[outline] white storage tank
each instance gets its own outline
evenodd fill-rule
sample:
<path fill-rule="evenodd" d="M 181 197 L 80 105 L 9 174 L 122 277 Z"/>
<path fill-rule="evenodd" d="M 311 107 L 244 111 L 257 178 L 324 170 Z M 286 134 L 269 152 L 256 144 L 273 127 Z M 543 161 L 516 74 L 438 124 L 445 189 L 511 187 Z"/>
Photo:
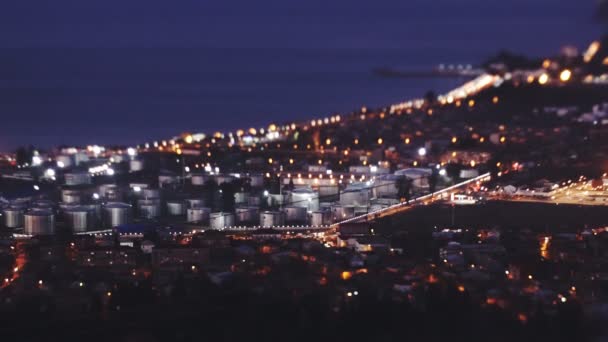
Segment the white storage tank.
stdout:
<path fill-rule="evenodd" d="M 77 204 L 81 202 L 82 200 L 83 195 L 81 191 L 70 189 L 64 189 L 61 191 L 62 201 L 63 203 L 72 204 Z"/>
<path fill-rule="evenodd" d="M 229 175 L 217 175 L 216 177 L 216 181 L 218 185 L 220 185 L 224 183 L 229 183 L 233 182 L 234 178 L 233 176 Z"/>
<path fill-rule="evenodd" d="M 89 173 L 87 172 L 72 172 L 70 173 L 66 173 L 64 174 L 65 182 L 66 185 L 75 185 L 90 184 L 91 182 L 91 177 Z"/>
<path fill-rule="evenodd" d="M 309 188 L 299 188 L 292 191 L 291 193 L 290 206 L 303 207 L 308 211 L 315 211 L 319 209 L 319 194 L 311 189 Z"/>
<path fill-rule="evenodd" d="M 306 207 L 298 206 L 288 206 L 284 208 L 285 215 L 285 219 L 287 223 L 305 223 L 307 220 L 308 213 Z"/>
<path fill-rule="evenodd" d="M 173 216 L 181 216 L 186 214 L 186 202 L 179 200 L 170 200 L 172 201 L 167 201 L 167 211 L 168 215 Z"/>
<path fill-rule="evenodd" d="M 55 158 L 57 166 L 63 168 L 68 168 L 72 166 L 73 164 L 71 156 L 67 155 L 59 155 Z"/>
<path fill-rule="evenodd" d="M 50 235 L 54 234 L 55 230 L 55 220 L 53 212 L 51 210 L 41 209 L 34 209 L 29 211 L 24 214 L 24 233 L 28 235 Z"/>
<path fill-rule="evenodd" d="M 331 206 L 332 217 L 334 221 L 339 221 L 347 219 L 354 217 L 355 207 L 350 205 L 344 205 L 336 204 Z"/>
<path fill-rule="evenodd" d="M 134 159 L 129 162 L 129 167 L 131 172 L 133 172 L 142 171 L 144 167 L 144 163 L 143 160 L 138 159 Z"/>
<path fill-rule="evenodd" d="M 142 189 L 146 189 L 150 187 L 149 184 L 145 183 L 130 183 L 128 187 L 134 190 L 139 189 L 141 191 Z"/>
<path fill-rule="evenodd" d="M 10 207 L 3 210 L 4 219 L 4 223 L 5 227 L 10 228 L 18 228 L 23 227 L 24 219 L 24 209 L 17 207 Z"/>
<path fill-rule="evenodd" d="M 123 200 L 123 193 L 119 188 L 115 187 L 112 187 L 107 189 L 104 196 L 107 200 L 112 201 L 119 201 Z"/>
<path fill-rule="evenodd" d="M 285 194 L 269 194 L 267 198 L 267 202 L 269 206 L 277 206 L 286 204 L 287 200 L 287 195 Z"/>
<path fill-rule="evenodd" d="M 235 195 L 235 203 L 238 204 L 244 204 L 248 203 L 249 195 L 249 193 L 245 192 L 236 192 Z"/>
<path fill-rule="evenodd" d="M 73 232 L 85 232 L 94 228 L 96 219 L 96 215 L 95 211 L 89 208 L 85 207 L 76 207 L 64 211 L 64 215 L 66 220 L 67 226 L 72 229 Z"/>
<path fill-rule="evenodd" d="M 195 186 L 202 186 L 206 182 L 207 178 L 204 174 L 198 173 L 193 173 L 191 176 L 191 184 Z"/>
<path fill-rule="evenodd" d="M 164 186 L 178 183 L 178 178 L 176 175 L 169 173 L 161 173 L 158 177 L 159 187 L 163 187 Z"/>
<path fill-rule="evenodd" d="M 311 213 L 311 226 L 322 226 L 329 225 L 331 222 L 331 212 L 329 211 L 315 211 Z"/>
<path fill-rule="evenodd" d="M 145 188 L 147 189 L 142 189 L 140 193 L 140 197 L 144 199 L 155 199 L 160 198 L 160 191 L 159 189 Z"/>
<path fill-rule="evenodd" d="M 460 178 L 464 179 L 468 179 L 476 177 L 480 176 L 479 175 L 479 171 L 476 169 L 464 169 L 460 171 L 459 176 Z"/>
<path fill-rule="evenodd" d="M 161 216 L 161 207 L 159 201 L 151 200 L 138 200 L 138 205 L 139 213 L 140 217 L 148 219 L 152 219 L 157 218 Z"/>
<path fill-rule="evenodd" d="M 106 197 L 106 193 L 108 190 L 109 189 L 116 189 L 118 185 L 114 184 L 102 184 L 98 186 L 97 190 L 98 194 L 102 197 Z"/>
<path fill-rule="evenodd" d="M 242 224 L 247 223 L 252 224 L 258 222 L 259 216 L 259 208 L 257 207 L 252 207 L 246 206 L 248 207 L 239 207 L 235 209 L 236 213 L 236 219 L 237 223 Z"/>
<path fill-rule="evenodd" d="M 190 199 L 186 199 L 186 201 L 188 208 L 195 208 L 204 207 L 205 205 L 205 200 L 201 198 L 188 198 Z"/>
<path fill-rule="evenodd" d="M 41 199 L 33 202 L 31 206 L 35 209 L 44 209 L 51 210 L 51 211 L 55 208 L 55 204 L 54 202 L 50 200 Z"/>
<path fill-rule="evenodd" d="M 131 205 L 126 203 L 118 202 L 108 202 L 104 207 L 104 218 L 106 226 L 110 227 L 114 227 L 130 223 L 131 213 Z"/>
<path fill-rule="evenodd" d="M 87 204 L 84 204 L 80 205 L 80 207 L 88 209 L 92 211 L 93 211 L 97 221 L 100 221 L 102 218 L 102 207 L 100 203 L 91 203 Z"/>
<path fill-rule="evenodd" d="M 340 193 L 340 204 L 345 205 L 367 206 L 369 203 L 371 195 L 371 186 L 366 183 L 354 183 L 348 185 L 344 191 Z"/>
<path fill-rule="evenodd" d="M 247 204 L 250 206 L 255 206 L 259 207 L 261 204 L 261 198 L 258 196 L 249 196 L 248 199 Z"/>
<path fill-rule="evenodd" d="M 383 175 L 376 178 L 373 182 L 373 192 L 374 196 L 379 198 L 382 197 L 396 197 L 398 192 L 397 186 L 397 182 L 398 176 L 391 174 Z"/>
<path fill-rule="evenodd" d="M 261 174 L 254 174 L 249 176 L 250 181 L 250 185 L 254 188 L 262 188 L 264 185 L 264 176 Z"/>
<path fill-rule="evenodd" d="M 260 214 L 260 225 L 264 227 L 271 227 L 284 225 L 285 217 L 284 213 L 280 211 L 265 211 Z"/>
<path fill-rule="evenodd" d="M 235 217 L 233 213 L 223 212 L 215 212 L 210 214 L 210 229 L 223 229 L 227 227 L 232 227 L 235 223 Z"/>
<path fill-rule="evenodd" d="M 424 189 L 429 187 L 428 179 L 432 174 L 433 170 L 426 168 L 406 168 L 408 169 L 399 170 L 395 172 L 395 176 L 404 176 L 408 178 L 408 179 L 412 181 L 412 186 L 418 188 Z"/>
<path fill-rule="evenodd" d="M 193 223 L 197 223 L 208 222 L 211 210 L 210 208 L 202 207 L 193 207 L 195 208 L 191 208 L 187 209 L 187 222 Z"/>
<path fill-rule="evenodd" d="M 76 152 L 78 153 L 74 154 L 74 161 L 76 166 L 81 165 L 79 164 L 85 163 L 89 161 L 89 159 L 88 155 L 84 152 Z"/>

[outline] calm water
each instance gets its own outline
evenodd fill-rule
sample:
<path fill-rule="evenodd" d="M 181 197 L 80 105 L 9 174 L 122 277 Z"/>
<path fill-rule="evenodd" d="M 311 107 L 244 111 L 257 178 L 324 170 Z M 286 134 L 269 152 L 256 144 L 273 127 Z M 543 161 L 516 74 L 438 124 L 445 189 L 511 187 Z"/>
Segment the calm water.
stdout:
<path fill-rule="evenodd" d="M 332 112 L 346 112 L 362 106 L 385 105 L 424 94 L 429 89 L 440 91 L 453 87 L 458 81 L 442 79 L 386 79 L 374 75 L 370 69 L 385 66 L 401 68 L 428 69 L 440 63 L 478 63 L 501 48 L 537 55 L 555 53 L 563 43 L 584 46 L 598 35 L 600 27 L 591 20 L 594 4 L 592 0 L 521 0 L 499 1 L 475 0 L 380 0 L 376 1 L 350 0 L 288 2 L 273 0 L 194 1 L 186 0 L 173 3 L 157 0 L 109 0 L 96 2 L 31 0 L 0 2 L 0 147 L 0 151 L 29 143 L 45 146 L 61 144 L 108 143 L 135 144 L 188 131 L 232 130 L 237 128 L 265 125 L 272 121 L 285 121 L 322 116 Z"/>

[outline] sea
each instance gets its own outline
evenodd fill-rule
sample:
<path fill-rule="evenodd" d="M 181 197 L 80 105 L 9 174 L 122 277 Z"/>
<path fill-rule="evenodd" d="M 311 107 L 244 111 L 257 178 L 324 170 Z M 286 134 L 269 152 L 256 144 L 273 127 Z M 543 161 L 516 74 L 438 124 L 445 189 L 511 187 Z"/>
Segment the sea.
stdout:
<path fill-rule="evenodd" d="M 582 6 L 580 0 L 482 1 L 382 1 L 375 5 L 369 2 L 340 0 L 290 6 L 281 2 L 251 4 L 234 14 L 234 6 L 221 2 L 222 9 L 212 13 L 198 8 L 188 11 L 184 4 L 165 7 L 154 1 L 145 6 L 138 2 L 118 15 L 112 6 L 126 6 L 132 2 L 117 2 L 92 10 L 75 2 L 60 1 L 49 8 L 22 7 L 23 15 L 31 14 L 38 22 L 23 22 L 5 12 L 1 15 L 0 52 L 0 151 L 9 151 L 23 144 L 44 148 L 60 145 L 111 144 L 134 145 L 189 132 L 233 131 L 240 128 L 264 127 L 271 123 L 286 123 L 353 111 L 362 107 L 384 106 L 424 95 L 429 90 L 441 93 L 463 83 L 465 79 L 384 77 L 372 72 L 376 68 L 425 71 L 443 64 L 469 64 L 476 66 L 502 48 L 530 55 L 556 54 L 562 45 L 571 44 L 582 48 L 595 38 L 599 28 L 592 23 L 592 0 Z M 175 11 L 176 16 L 165 18 L 162 12 Z"/>

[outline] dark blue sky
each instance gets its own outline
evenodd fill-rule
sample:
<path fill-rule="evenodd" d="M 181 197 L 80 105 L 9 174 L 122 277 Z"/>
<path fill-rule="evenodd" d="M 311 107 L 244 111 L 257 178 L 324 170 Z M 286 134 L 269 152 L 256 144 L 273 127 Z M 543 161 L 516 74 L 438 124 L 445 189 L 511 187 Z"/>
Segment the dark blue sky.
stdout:
<path fill-rule="evenodd" d="M 334 111 L 347 111 L 364 104 L 378 105 L 421 94 L 429 88 L 446 88 L 453 84 L 434 81 L 376 79 L 370 72 L 371 68 L 385 65 L 399 67 L 429 67 L 442 62 L 476 63 L 501 48 L 537 55 L 555 53 L 564 43 L 582 47 L 599 35 L 600 27 L 592 21 L 595 0 L 377 0 L 289 1 L 267 0 L 180 0 L 176 1 L 140 0 L 71 1 L 65 0 L 5 0 L 0 3 L 0 124 L 0 151 L 30 142 L 46 146 L 64 143 L 135 143 L 192 130 L 230 129 L 322 115 Z"/>

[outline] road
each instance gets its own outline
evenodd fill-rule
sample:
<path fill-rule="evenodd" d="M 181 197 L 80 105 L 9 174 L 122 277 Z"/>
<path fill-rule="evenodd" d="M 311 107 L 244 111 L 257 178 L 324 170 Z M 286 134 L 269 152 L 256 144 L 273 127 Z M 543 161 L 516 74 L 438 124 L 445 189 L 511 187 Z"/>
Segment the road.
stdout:
<path fill-rule="evenodd" d="M 456 190 L 475 184 L 480 184 L 488 181 L 491 179 L 490 172 L 443 189 L 433 193 L 421 196 L 409 201 L 396 204 L 391 206 L 341 221 L 331 225 L 332 228 L 337 228 L 339 225 L 351 222 L 371 221 L 380 218 L 397 214 L 409 210 L 415 206 L 435 201 L 441 199 L 443 195 L 446 195 L 450 192 Z"/>

